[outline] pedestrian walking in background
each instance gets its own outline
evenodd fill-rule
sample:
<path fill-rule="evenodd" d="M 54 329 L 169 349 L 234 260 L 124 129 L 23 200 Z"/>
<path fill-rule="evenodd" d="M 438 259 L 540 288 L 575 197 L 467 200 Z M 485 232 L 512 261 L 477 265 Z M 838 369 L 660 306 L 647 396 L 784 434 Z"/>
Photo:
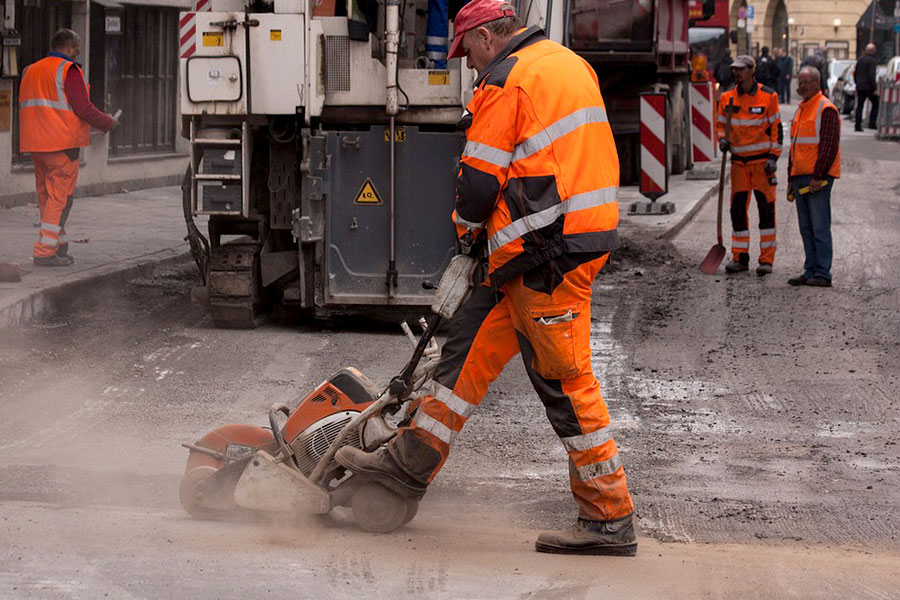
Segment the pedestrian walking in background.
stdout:
<path fill-rule="evenodd" d="M 758 82 L 775 90 L 777 89 L 778 81 L 778 67 L 774 58 L 770 55 L 770 51 L 768 47 L 764 46 L 761 50 L 761 54 L 757 62 L 756 78 Z"/>
<path fill-rule="evenodd" d="M 730 51 L 726 50 L 723 57 L 715 64 L 713 75 L 716 80 L 719 84 L 719 92 L 724 91 L 730 88 L 734 82 L 731 70 L 731 65 L 733 61 Z"/>
<path fill-rule="evenodd" d="M 782 151 L 783 133 L 777 94 L 772 88 L 760 84 L 754 78 L 754 62 L 751 56 L 739 55 L 734 61 L 731 68 L 736 84 L 734 88 L 723 93 L 719 101 L 717 120 L 717 138 L 722 151 L 731 151 L 731 186 L 732 262 L 726 265 L 726 272 L 733 273 L 749 270 L 749 247 L 750 237 L 748 215 L 751 191 L 756 199 L 759 215 L 760 241 L 760 255 L 756 275 L 763 276 L 772 272 L 776 246 L 775 196 L 777 161 Z M 733 101 L 730 138 L 725 138 L 726 113 L 730 101 Z"/>
<path fill-rule="evenodd" d="M 828 96 L 827 83 L 827 60 L 825 55 L 825 51 L 821 48 L 817 48 L 812 55 L 805 58 L 801 63 L 801 68 L 805 66 L 810 66 L 818 70 L 820 75 L 820 89 L 826 97 Z"/>
<path fill-rule="evenodd" d="M 871 109 L 869 115 L 868 126 L 871 130 L 876 128 L 879 105 L 879 97 L 877 91 L 877 71 L 878 61 L 876 44 L 870 43 L 866 46 L 864 55 L 859 58 L 855 66 L 854 77 L 856 84 L 856 91 L 857 101 L 855 119 L 855 131 L 862 131 L 862 120 L 864 104 L 867 99 L 871 104 Z"/>
<path fill-rule="evenodd" d="M 791 87 L 794 63 L 793 58 L 784 47 L 779 48 L 779 56 L 777 62 L 779 73 L 779 81 L 777 89 L 779 97 L 780 104 L 789 104 L 791 100 Z"/>
<path fill-rule="evenodd" d="M 65 224 L 73 205 L 73 196 L 78 176 L 80 148 L 90 145 L 89 135 L 90 125 L 106 133 L 120 125 L 118 120 L 101 112 L 91 103 L 85 84 L 81 65 L 74 60 L 79 54 L 81 40 L 73 30 L 61 29 L 52 37 L 50 54 L 24 69 L 19 91 L 20 137 L 20 151 L 30 153 L 34 167 L 39 208 L 41 217 L 38 239 L 33 248 L 33 258 L 35 266 L 67 266 L 73 264 L 73 258 L 69 255 Z"/>
<path fill-rule="evenodd" d="M 479 73 L 463 122 L 467 139 L 457 179 L 455 221 L 462 246 L 468 247 L 486 232 L 489 255 L 489 278 L 477 285 L 452 320 L 433 379 L 432 393 L 424 397 L 410 425 L 400 429 L 388 446 L 370 453 L 346 445 L 337 452 L 336 460 L 345 467 L 409 497 L 421 497 L 445 463 L 455 439 L 507 362 L 520 352 L 529 377 L 568 455 L 570 488 L 580 511 L 575 525 L 563 531 L 543 533 L 536 540 L 536 550 L 551 553 L 634 555 L 637 545 L 633 527 L 633 505 L 605 403 L 591 365 L 590 331 L 592 283 L 618 241 L 616 196 L 620 176 L 616 148 L 596 74 L 583 58 L 547 38 L 539 27 L 524 28 L 511 5 L 493 0 L 473 0 L 458 12 L 449 58 L 466 57 L 466 65 Z"/>
<path fill-rule="evenodd" d="M 811 67 L 803 67 L 798 75 L 798 92 L 803 99 L 791 123 L 791 144 L 789 156 L 789 183 L 788 200 L 796 203 L 799 227 L 805 252 L 804 271 L 802 275 L 789 279 L 788 283 L 793 286 L 806 285 L 820 287 L 832 287 L 832 247 L 830 198 L 835 178 L 840 178 L 840 116 L 834 104 L 820 92 L 819 72 Z"/>

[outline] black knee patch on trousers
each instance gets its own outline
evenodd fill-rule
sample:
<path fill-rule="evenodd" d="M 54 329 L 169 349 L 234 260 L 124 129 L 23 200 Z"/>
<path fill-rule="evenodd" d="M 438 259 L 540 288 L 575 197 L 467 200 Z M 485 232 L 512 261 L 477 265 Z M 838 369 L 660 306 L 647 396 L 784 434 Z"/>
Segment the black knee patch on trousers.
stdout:
<path fill-rule="evenodd" d="M 732 224 L 733 231 L 745 231 L 749 229 L 747 211 L 747 205 L 749 193 L 745 191 L 733 193 L 730 208 L 730 213 Z"/>
<path fill-rule="evenodd" d="M 534 388 L 542 402 L 551 425 L 559 437 L 569 437 L 583 434 L 570 398 L 563 392 L 561 381 L 545 379 L 532 367 L 534 351 L 528 339 L 521 332 L 516 331 L 518 341 L 527 374 Z"/>
<path fill-rule="evenodd" d="M 759 229 L 771 229 L 775 228 L 775 202 L 768 202 L 765 194 L 755 189 L 754 194 L 759 212 Z"/>
<path fill-rule="evenodd" d="M 442 385 L 452 390 L 455 386 L 475 338 L 488 315 L 503 298 L 503 293 L 494 293 L 488 286 L 477 286 L 463 305 L 452 318 L 448 326 L 450 333 L 448 338 L 442 348 L 441 357 L 435 368 L 433 379 Z"/>

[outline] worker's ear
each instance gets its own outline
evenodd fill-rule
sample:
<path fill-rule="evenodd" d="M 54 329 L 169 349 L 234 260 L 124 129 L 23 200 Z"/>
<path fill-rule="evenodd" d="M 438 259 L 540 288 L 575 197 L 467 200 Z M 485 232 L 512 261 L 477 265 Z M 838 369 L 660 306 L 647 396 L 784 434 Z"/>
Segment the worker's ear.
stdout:
<path fill-rule="evenodd" d="M 491 41 L 492 36 L 491 31 L 484 27 L 478 27 L 475 31 L 477 43 L 481 45 L 485 49 L 489 49 Z"/>

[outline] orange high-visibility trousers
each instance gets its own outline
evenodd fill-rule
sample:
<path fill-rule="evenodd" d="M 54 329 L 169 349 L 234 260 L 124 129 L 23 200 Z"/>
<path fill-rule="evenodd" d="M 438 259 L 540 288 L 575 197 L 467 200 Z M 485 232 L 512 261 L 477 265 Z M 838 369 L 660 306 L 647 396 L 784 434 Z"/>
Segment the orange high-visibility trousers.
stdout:
<path fill-rule="evenodd" d="M 591 365 L 590 330 L 591 284 L 608 257 L 604 255 L 579 265 L 577 255 L 567 255 L 508 281 L 496 295 L 487 284 L 478 286 L 450 322 L 450 333 L 434 375 L 431 393 L 424 397 L 410 425 L 401 429 L 388 447 L 393 458 L 409 475 L 424 483 L 432 481 L 448 457 L 450 446 L 481 401 L 491 382 L 498 377 L 508 361 L 521 351 L 528 375 L 545 408 L 546 414 L 568 453 L 571 489 L 583 518 L 605 521 L 625 516 L 633 512 L 633 503 L 627 488 L 625 473 L 611 431 L 609 414 Z"/>
<path fill-rule="evenodd" d="M 759 263 L 773 265 L 776 247 L 775 193 L 774 176 L 764 172 L 765 161 L 749 163 L 733 161 L 731 178 L 732 192 L 730 212 L 732 224 L 732 253 L 734 261 L 739 261 L 741 254 L 749 255 L 749 245 L 750 237 L 748 215 L 751 191 L 756 199 L 759 215 L 760 243 L 760 254 Z"/>
<path fill-rule="evenodd" d="M 71 160 L 64 152 L 33 152 L 32 157 L 35 173 L 36 187 L 41 220 L 38 238 L 34 245 L 33 257 L 51 257 L 55 255 L 64 256 L 68 254 L 68 241 L 64 226 L 72 207 L 79 166 L 78 159 Z"/>

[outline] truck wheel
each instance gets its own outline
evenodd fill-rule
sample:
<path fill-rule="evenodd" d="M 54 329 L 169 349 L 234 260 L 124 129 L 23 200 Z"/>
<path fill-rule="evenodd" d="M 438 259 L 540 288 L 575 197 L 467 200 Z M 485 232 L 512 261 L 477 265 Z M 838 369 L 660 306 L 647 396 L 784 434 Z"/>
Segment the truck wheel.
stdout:
<path fill-rule="evenodd" d="M 409 512 L 407 499 L 377 483 L 371 482 L 363 485 L 354 493 L 351 503 L 351 507 L 355 521 L 361 529 L 373 533 L 389 533 L 406 523 Z M 415 510 L 411 516 L 415 517 Z"/>

